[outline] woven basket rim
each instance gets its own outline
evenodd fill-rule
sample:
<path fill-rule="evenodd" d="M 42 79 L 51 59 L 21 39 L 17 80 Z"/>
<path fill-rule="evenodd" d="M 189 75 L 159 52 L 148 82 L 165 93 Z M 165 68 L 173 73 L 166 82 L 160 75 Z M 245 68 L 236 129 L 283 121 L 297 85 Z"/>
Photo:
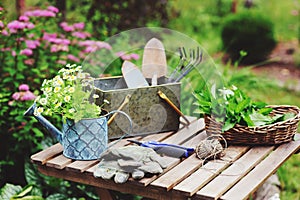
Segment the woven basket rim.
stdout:
<path fill-rule="evenodd" d="M 291 108 L 298 112 L 297 113 L 294 117 L 283 121 L 281 121 L 271 124 L 266 125 L 258 126 L 251 127 L 238 124 L 234 124 L 236 125 L 231 129 L 238 128 L 247 128 L 253 130 L 262 129 L 267 128 L 273 126 L 279 126 L 283 124 L 285 124 L 289 122 L 298 122 L 300 119 L 300 108 L 298 106 L 292 105 L 269 105 L 265 107 L 278 108 Z M 204 116 L 209 116 L 211 119 L 211 116 L 210 115 L 206 115 Z M 218 122 L 216 123 L 220 123 L 222 122 Z M 229 128 L 228 132 L 230 130 Z"/>

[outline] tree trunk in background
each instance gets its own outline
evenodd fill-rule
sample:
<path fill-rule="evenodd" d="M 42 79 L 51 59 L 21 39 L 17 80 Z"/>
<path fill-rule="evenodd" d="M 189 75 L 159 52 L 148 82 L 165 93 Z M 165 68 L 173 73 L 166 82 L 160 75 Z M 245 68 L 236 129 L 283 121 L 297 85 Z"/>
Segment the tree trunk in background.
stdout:
<path fill-rule="evenodd" d="M 55 5 L 59 10 L 62 15 L 62 21 L 65 21 L 66 19 L 66 0 L 55 0 Z"/>
<path fill-rule="evenodd" d="M 22 15 L 24 13 L 25 7 L 25 0 L 16 0 L 16 12 L 18 17 Z"/>
<path fill-rule="evenodd" d="M 231 11 L 232 13 L 236 13 L 237 11 L 237 6 L 238 0 L 233 0 L 232 2 Z"/>

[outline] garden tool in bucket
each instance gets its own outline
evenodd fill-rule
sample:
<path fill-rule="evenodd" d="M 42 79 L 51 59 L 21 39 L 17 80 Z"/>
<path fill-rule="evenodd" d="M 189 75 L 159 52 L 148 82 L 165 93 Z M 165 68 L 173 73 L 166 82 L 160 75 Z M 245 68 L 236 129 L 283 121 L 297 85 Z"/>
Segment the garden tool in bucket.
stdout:
<path fill-rule="evenodd" d="M 107 122 L 109 116 L 115 113 L 119 113 L 124 115 L 129 120 L 130 124 L 130 129 L 128 135 L 132 130 L 132 122 L 129 116 L 125 112 L 117 110 L 108 113 L 98 118 L 86 118 L 75 122 L 72 120 L 67 119 L 63 126 L 62 131 L 60 131 L 52 124 L 45 118 L 41 115 L 34 115 L 35 103 L 23 114 L 26 116 L 34 116 L 56 139 L 60 142 L 63 147 L 63 155 L 69 158 L 76 160 L 94 160 L 99 158 L 103 152 L 107 150 L 111 146 L 108 146 L 108 126 Z M 127 135 L 125 133 L 123 136 Z"/>

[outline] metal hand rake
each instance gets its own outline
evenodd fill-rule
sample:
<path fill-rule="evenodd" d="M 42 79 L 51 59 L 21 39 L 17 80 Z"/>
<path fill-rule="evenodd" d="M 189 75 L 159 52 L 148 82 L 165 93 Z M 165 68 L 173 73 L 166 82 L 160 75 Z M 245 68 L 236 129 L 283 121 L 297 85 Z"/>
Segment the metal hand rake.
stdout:
<path fill-rule="evenodd" d="M 186 55 L 185 49 L 186 48 L 182 47 L 180 48 L 179 49 L 180 55 L 180 59 L 179 63 L 175 69 L 172 73 L 169 79 L 169 82 L 178 82 L 185 76 L 193 69 L 199 64 L 201 63 L 202 59 L 202 52 L 199 47 L 197 47 L 197 51 L 196 53 L 195 49 L 190 49 L 189 56 L 189 61 L 185 66 L 184 63 L 187 60 Z M 178 72 L 179 70 L 179 74 Z"/>

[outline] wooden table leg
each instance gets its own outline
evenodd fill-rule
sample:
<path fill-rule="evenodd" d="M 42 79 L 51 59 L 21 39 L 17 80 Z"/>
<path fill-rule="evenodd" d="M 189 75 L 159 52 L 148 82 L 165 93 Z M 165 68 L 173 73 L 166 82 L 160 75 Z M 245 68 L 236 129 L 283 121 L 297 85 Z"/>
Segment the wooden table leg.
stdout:
<path fill-rule="evenodd" d="M 100 198 L 100 200 L 113 200 L 113 199 L 109 191 L 109 190 L 101 188 L 96 187 L 95 189 L 97 193 Z"/>

